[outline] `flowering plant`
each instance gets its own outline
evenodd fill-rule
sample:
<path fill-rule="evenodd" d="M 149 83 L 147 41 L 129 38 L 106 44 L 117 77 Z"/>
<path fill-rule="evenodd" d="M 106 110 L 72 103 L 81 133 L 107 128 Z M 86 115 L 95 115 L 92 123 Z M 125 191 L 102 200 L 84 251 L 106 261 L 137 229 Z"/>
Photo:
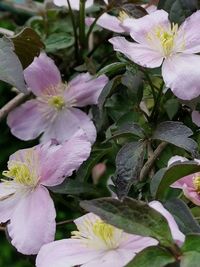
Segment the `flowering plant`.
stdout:
<path fill-rule="evenodd" d="M 200 156 L 199 152 L 200 100 L 200 3 L 196 0 L 154 0 L 150 1 L 136 0 L 93 0 L 60 0 L 28 1 L 2 0 L 0 4 L 0 15 L 4 19 L 0 23 L 0 81 L 0 166 L 1 170 L 0 185 L 0 266 L 34 267 L 150 267 L 198 267 L 200 259 Z"/>

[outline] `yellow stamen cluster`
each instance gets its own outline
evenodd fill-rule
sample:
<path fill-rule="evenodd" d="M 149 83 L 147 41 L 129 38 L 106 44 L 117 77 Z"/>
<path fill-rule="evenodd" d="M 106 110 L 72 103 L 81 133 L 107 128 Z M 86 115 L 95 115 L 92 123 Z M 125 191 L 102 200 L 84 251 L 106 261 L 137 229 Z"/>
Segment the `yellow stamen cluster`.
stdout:
<path fill-rule="evenodd" d="M 98 237 L 103 241 L 105 242 L 108 247 L 113 247 L 114 243 L 113 245 L 114 230 L 115 230 L 113 226 L 110 225 L 103 222 L 104 221 L 98 220 L 93 226 L 93 230 L 94 234 Z"/>
<path fill-rule="evenodd" d="M 119 19 L 122 23 L 125 19 L 130 18 L 128 14 L 123 10 L 122 9 L 119 13 L 118 19 Z"/>
<path fill-rule="evenodd" d="M 48 104 L 58 110 L 62 110 L 65 106 L 65 101 L 63 97 L 58 95 L 57 96 L 53 96 L 48 100 Z"/>
<path fill-rule="evenodd" d="M 200 193 L 200 174 L 198 175 L 196 175 L 193 179 L 193 183 L 195 188 L 198 193 Z"/>

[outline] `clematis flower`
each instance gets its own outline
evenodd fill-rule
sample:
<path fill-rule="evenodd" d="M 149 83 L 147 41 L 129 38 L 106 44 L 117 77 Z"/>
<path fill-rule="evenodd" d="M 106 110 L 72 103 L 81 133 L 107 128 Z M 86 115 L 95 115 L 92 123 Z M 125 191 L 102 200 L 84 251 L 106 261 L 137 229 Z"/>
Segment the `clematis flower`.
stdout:
<path fill-rule="evenodd" d="M 42 54 L 37 58 L 35 58 L 33 62 L 24 72 L 26 82 L 31 91 L 36 95 L 36 99 L 30 100 L 13 110 L 9 115 L 7 121 L 13 135 L 23 140 L 28 140 L 36 138 L 43 133 L 41 140 L 42 142 L 46 142 L 52 139 L 55 139 L 59 142 L 63 142 L 71 137 L 81 128 L 86 134 L 92 144 L 96 138 L 96 130 L 94 125 L 88 115 L 75 107 L 82 107 L 93 104 L 97 104 L 98 98 L 103 88 L 108 81 L 107 76 L 103 75 L 95 79 L 88 73 L 81 74 L 77 76 L 67 84 L 63 84 L 61 80 L 61 76 L 59 71 L 52 60 L 45 54 Z"/>
<path fill-rule="evenodd" d="M 119 17 L 105 13 L 97 20 L 96 24 L 101 27 L 108 30 L 118 33 L 129 33 L 129 27 L 125 27 L 123 23 L 126 19 L 130 18 L 128 14 L 124 11 L 120 11 L 118 16 Z M 146 9 L 147 13 L 151 13 L 155 11 L 157 8 L 157 7 L 153 5 L 146 7 L 146 5 L 141 6 Z M 95 21 L 95 18 L 89 17 L 87 17 L 86 20 L 86 25 L 89 26 Z M 133 18 L 132 17 L 133 24 L 135 19 Z M 103 1 L 107 4 L 109 4 L 105 2 L 107 1 Z"/>
<path fill-rule="evenodd" d="M 163 10 L 158 10 L 139 19 L 133 21 L 132 19 L 127 19 L 122 23 L 125 27 L 129 28 L 131 37 L 137 42 L 128 42 L 124 37 L 115 37 L 110 39 L 110 43 L 112 43 L 115 50 L 122 53 L 135 63 L 144 67 L 150 68 L 154 68 L 162 66 L 162 75 L 167 87 L 171 88 L 172 92 L 179 98 L 185 100 L 190 100 L 200 96 L 200 56 L 194 54 L 200 52 L 200 32 L 198 27 L 200 20 L 200 11 L 196 12 L 186 19 L 180 27 L 174 24 L 171 24 L 168 18 L 168 13 Z"/>
<path fill-rule="evenodd" d="M 182 189 L 185 196 L 187 198 L 191 201 L 196 205 L 200 206 L 200 172 L 195 173 L 190 175 L 188 175 L 178 180 L 170 186 L 173 188 L 175 188 Z M 170 160 L 172 164 L 173 163 L 178 161 L 185 162 L 183 161 L 188 161 L 188 159 L 183 157 L 178 156 L 174 156 L 172 160 Z M 195 160 L 199 165 L 200 163 L 200 161 L 196 159 Z"/>
<path fill-rule="evenodd" d="M 109 267 L 113 266 L 118 267 L 124 267 L 135 255 L 137 253 L 149 246 L 157 245 L 158 242 L 155 239 L 151 238 L 128 234 L 121 230 L 104 222 L 97 216 L 95 214 L 89 213 L 79 218 L 74 221 L 79 231 L 72 232 L 72 238 L 53 242 L 42 247 L 37 257 L 36 262 L 37 267 L 59 267 L 63 266 L 68 267 L 76 266 L 91 267 Z"/>
<path fill-rule="evenodd" d="M 63 6 L 68 8 L 68 4 L 67 0 L 53 0 L 54 4 L 57 6 L 61 7 Z M 79 10 L 80 2 L 80 0 L 69 0 L 71 7 L 74 10 Z M 87 9 L 88 8 L 92 6 L 94 2 L 94 0 L 86 0 L 86 1 L 85 5 Z"/>
<path fill-rule="evenodd" d="M 6 177 L 0 184 L 0 223 L 6 223 L 8 220 L 7 229 L 12 243 L 17 249 L 21 253 L 29 255 L 33 254 L 37 254 L 41 246 L 54 240 L 56 225 L 55 219 L 56 213 L 54 205 L 47 188 L 49 186 L 54 186 L 62 183 L 67 176 L 71 176 L 73 171 L 77 169 L 88 157 L 91 149 L 91 145 L 82 131 L 79 131 L 76 135 L 62 145 L 51 145 L 51 142 L 44 145 L 39 145 L 35 147 L 18 151 L 11 156 L 8 163 L 8 170 L 2 173 Z"/>

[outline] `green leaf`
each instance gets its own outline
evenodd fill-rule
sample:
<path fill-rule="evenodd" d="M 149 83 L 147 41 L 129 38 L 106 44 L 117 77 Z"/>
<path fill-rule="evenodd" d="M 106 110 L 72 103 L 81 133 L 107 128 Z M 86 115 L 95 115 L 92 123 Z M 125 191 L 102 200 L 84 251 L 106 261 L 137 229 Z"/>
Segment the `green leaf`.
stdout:
<path fill-rule="evenodd" d="M 22 65 L 24 69 L 30 65 L 34 59 L 34 57 L 39 56 L 41 49 L 44 49 L 44 45 L 41 40 L 39 35 L 33 30 L 30 28 L 24 28 L 20 33 L 13 37 L 11 39 L 14 44 L 15 50 L 16 53 L 19 58 Z"/>
<path fill-rule="evenodd" d="M 200 253 L 195 251 L 192 251 L 188 252 L 184 253 L 184 254 L 181 258 L 180 267 L 199 267 L 200 261 Z"/>
<path fill-rule="evenodd" d="M 176 260 L 175 259 L 172 254 L 168 251 L 159 247 L 155 247 L 149 247 L 144 250 L 135 256 L 133 260 L 128 264 L 127 263 L 126 267 L 147 267 L 151 266 L 156 267 L 163 267 L 170 263 L 172 263 Z"/>
<path fill-rule="evenodd" d="M 23 71 L 22 66 L 18 58 L 14 52 L 14 47 L 12 42 L 8 39 L 4 37 L 0 39 L 0 80 L 1 80 L 10 84 L 15 87 L 19 90 L 25 93 L 27 92 L 23 76 Z"/>
<path fill-rule="evenodd" d="M 190 234 L 188 235 L 187 235 L 184 243 L 182 247 L 181 246 L 181 251 L 184 253 L 192 251 L 195 251 L 200 253 L 200 234 Z"/>
<path fill-rule="evenodd" d="M 172 214 L 176 221 L 182 233 L 183 232 L 185 234 L 196 233 L 200 233 L 200 227 L 197 221 L 196 221 L 187 205 L 182 200 L 178 199 L 170 199 L 172 200 L 168 200 L 164 205 L 171 214 Z M 200 249 L 200 245 L 199 243 L 199 247 Z"/>
<path fill-rule="evenodd" d="M 64 33 L 54 33 L 50 35 L 49 36 L 45 41 L 46 51 L 50 53 L 53 53 L 59 50 L 64 49 L 71 47 L 74 43 L 74 37 L 69 34 L 68 35 L 65 31 Z"/>
<path fill-rule="evenodd" d="M 121 198 L 128 195 L 130 188 L 134 183 L 138 181 L 139 175 L 143 165 L 145 149 L 145 144 L 141 142 L 132 142 L 123 146 L 118 153 L 116 159 L 116 171 L 113 180 L 114 184 L 116 187 L 116 192 L 119 198 Z"/>
<path fill-rule="evenodd" d="M 154 133 L 152 138 L 155 139 L 162 141 L 165 141 L 174 145 L 182 148 L 191 153 L 194 157 L 197 156 L 198 145 L 197 144 L 193 139 L 187 137 L 193 135 L 193 133 L 191 129 L 186 126 L 181 122 L 170 121 L 166 121 L 159 124 Z"/>
<path fill-rule="evenodd" d="M 99 71 L 98 72 L 96 75 L 99 76 L 105 74 L 112 75 L 118 73 L 118 72 L 123 70 L 124 72 L 126 65 L 127 64 L 120 62 L 116 62 L 114 63 L 113 63 L 109 65 L 106 66 Z"/>
<path fill-rule="evenodd" d="M 129 123 L 125 123 L 119 126 L 118 130 L 113 133 L 112 138 L 115 138 L 129 134 L 130 135 L 138 136 L 138 137 L 142 138 L 146 137 L 144 136 L 144 132 L 142 128 L 136 123 L 132 123 L 128 122 Z"/>
<path fill-rule="evenodd" d="M 177 113 L 181 105 L 180 104 L 177 99 L 170 99 L 165 103 L 164 107 L 167 113 L 170 120 L 172 120 Z"/>
<path fill-rule="evenodd" d="M 167 190 L 171 184 L 183 177 L 200 171 L 200 166 L 196 163 L 198 162 L 191 161 L 187 161 L 185 162 L 178 162 L 171 165 L 167 168 L 162 169 L 152 178 L 150 186 L 152 195 L 159 199 L 164 199 L 167 193 Z"/>
<path fill-rule="evenodd" d="M 89 195 L 95 197 L 96 197 L 100 196 L 100 192 L 97 191 L 99 190 L 92 185 L 87 183 L 82 183 L 78 181 L 74 180 L 66 179 L 62 184 L 52 187 L 47 187 L 54 193 L 60 194 L 79 195 L 86 194 L 87 196 Z"/>
<path fill-rule="evenodd" d="M 198 9 L 198 1 L 196 0 L 160 0 L 158 5 L 158 9 L 162 9 L 166 10 L 169 14 L 169 17 L 172 22 L 180 24 L 181 23 L 189 16 Z"/>
<path fill-rule="evenodd" d="M 95 199 L 97 200 L 85 201 L 81 202 L 81 206 L 88 211 L 96 214 L 108 223 L 114 225 L 114 226 L 124 230 L 125 232 L 138 235 L 152 237 L 160 241 L 160 244 L 167 247 L 173 245 L 173 239 L 167 222 L 165 218 L 158 212 L 152 208 L 148 206 L 145 202 L 135 200 L 130 198 L 126 198 L 122 201 L 116 199 L 110 198 Z"/>
<path fill-rule="evenodd" d="M 81 181 L 87 181 L 91 174 L 92 169 L 104 156 L 109 154 L 112 150 L 112 147 L 110 146 L 102 148 L 93 150 L 88 159 L 83 163 L 79 169 L 76 174 L 76 180 Z"/>

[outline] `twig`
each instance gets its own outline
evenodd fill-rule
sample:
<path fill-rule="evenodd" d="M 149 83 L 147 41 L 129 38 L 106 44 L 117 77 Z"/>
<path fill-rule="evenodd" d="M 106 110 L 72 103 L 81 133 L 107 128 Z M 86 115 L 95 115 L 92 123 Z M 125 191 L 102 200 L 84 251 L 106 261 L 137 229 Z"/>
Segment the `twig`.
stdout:
<path fill-rule="evenodd" d="M 67 220 L 56 223 L 57 226 L 61 226 L 67 224 L 73 223 L 74 220 L 70 219 L 71 220 Z"/>
<path fill-rule="evenodd" d="M 0 122 L 5 116 L 6 118 L 7 114 L 20 104 L 26 100 L 29 95 L 30 94 L 25 94 L 21 93 L 19 94 L 11 100 L 5 105 L 0 109 Z"/>
<path fill-rule="evenodd" d="M 143 181 L 148 174 L 151 170 L 152 169 L 155 162 L 160 155 L 166 147 L 168 143 L 166 142 L 162 142 L 157 148 L 152 155 L 147 161 L 141 171 L 140 176 L 140 181 Z"/>

